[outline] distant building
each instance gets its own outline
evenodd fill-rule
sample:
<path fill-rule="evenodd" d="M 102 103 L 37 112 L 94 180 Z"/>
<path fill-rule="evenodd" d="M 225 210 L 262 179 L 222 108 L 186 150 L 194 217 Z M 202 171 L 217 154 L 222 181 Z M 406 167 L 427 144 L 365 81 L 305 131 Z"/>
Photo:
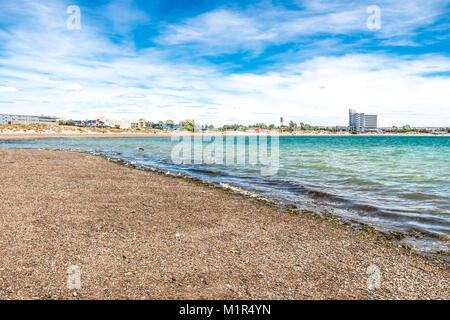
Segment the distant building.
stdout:
<path fill-rule="evenodd" d="M 350 130 L 354 130 L 360 132 L 376 130 L 377 128 L 377 115 L 367 115 L 363 113 L 359 113 L 357 112 L 353 109 L 349 109 L 349 128 Z"/>
<path fill-rule="evenodd" d="M 147 126 L 146 125 L 145 119 L 140 119 L 136 122 L 131 122 L 131 128 L 134 129 L 143 129 Z"/>
<path fill-rule="evenodd" d="M 105 122 L 104 121 L 100 119 L 95 119 L 97 120 L 82 120 L 84 121 L 75 120 L 73 121 L 77 126 L 93 128 L 109 128 L 109 126 L 105 124 Z"/>
<path fill-rule="evenodd" d="M 22 115 L 4 114 L 0 114 L 0 124 L 4 124 L 25 123 L 57 123 L 58 119 L 57 117 L 48 116 L 44 116 Z"/>
<path fill-rule="evenodd" d="M 182 126 L 180 125 L 169 125 L 157 123 L 152 123 L 151 127 L 154 128 L 160 127 L 161 128 L 164 130 L 178 130 L 182 128 Z"/>
<path fill-rule="evenodd" d="M 130 120 L 124 119 L 109 119 L 108 122 L 111 127 L 117 127 L 121 129 L 128 129 L 132 128 L 132 123 L 134 123 L 135 122 Z"/>
<path fill-rule="evenodd" d="M 109 119 L 103 116 L 99 116 L 94 120 L 76 121 L 77 125 L 88 127 L 109 128 L 131 129 L 144 128 L 146 127 L 145 119 L 134 120 L 120 119 Z"/>

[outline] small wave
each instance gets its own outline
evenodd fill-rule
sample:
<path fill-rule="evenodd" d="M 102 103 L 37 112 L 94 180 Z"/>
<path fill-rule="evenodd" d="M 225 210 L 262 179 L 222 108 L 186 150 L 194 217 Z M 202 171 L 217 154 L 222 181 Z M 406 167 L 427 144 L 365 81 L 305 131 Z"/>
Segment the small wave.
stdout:
<path fill-rule="evenodd" d="M 233 191 L 234 192 L 253 198 L 267 202 L 271 202 L 272 203 L 273 201 L 258 194 L 244 189 L 239 187 L 234 186 L 226 183 L 220 183 L 219 185 L 224 189 Z"/>

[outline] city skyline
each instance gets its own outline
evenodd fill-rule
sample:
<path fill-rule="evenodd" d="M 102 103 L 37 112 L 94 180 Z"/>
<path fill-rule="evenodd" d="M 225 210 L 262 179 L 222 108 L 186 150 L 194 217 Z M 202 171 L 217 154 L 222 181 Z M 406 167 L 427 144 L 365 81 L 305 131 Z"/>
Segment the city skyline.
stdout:
<path fill-rule="evenodd" d="M 450 117 L 446 88 L 450 87 L 450 60 L 446 16 L 450 12 L 446 1 L 378 1 L 381 25 L 370 28 L 371 2 L 329 1 L 280 1 L 251 3 L 226 1 L 171 2 L 119 1 L 94 3 L 87 1 L 66 1 L 54 0 L 38 3 L 31 1 L 12 2 L 0 0 L 0 113 L 46 114 L 75 119 L 93 118 L 100 114 L 111 118 L 182 119 L 191 118 L 216 125 L 259 122 L 274 123 L 281 116 L 288 120 L 319 125 L 342 125 L 348 122 L 348 115 L 341 111 L 353 106 L 371 114 L 383 114 L 377 126 L 450 126 Z M 71 30 L 66 27 L 72 12 L 67 10 L 70 5 L 80 8 L 80 28 Z"/>

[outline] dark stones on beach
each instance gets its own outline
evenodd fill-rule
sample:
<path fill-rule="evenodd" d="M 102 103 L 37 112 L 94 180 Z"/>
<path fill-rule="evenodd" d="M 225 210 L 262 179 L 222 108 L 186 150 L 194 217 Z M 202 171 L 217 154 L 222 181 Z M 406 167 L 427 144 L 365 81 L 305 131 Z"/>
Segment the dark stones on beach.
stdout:
<path fill-rule="evenodd" d="M 127 169 L 97 157 L 70 152 L 60 152 L 25 150 L 0 150 L 0 175 L 2 186 L 0 240 L 7 253 L 0 257 L 0 299 L 138 299 L 142 297 L 164 299 L 381 299 L 448 299 L 448 270 L 442 263 L 387 246 L 377 241 L 367 241 L 351 230 L 324 220 L 295 217 L 274 207 L 239 200 L 231 194 L 191 180 L 175 179 L 151 172 Z M 78 264 L 82 271 L 82 286 L 76 298 L 66 288 L 67 276 L 66 267 L 72 264 Z M 381 288 L 376 291 L 368 290 L 366 268 L 375 263 L 382 272 Z M 19 165 L 5 164 L 7 157 Z M 239 253 L 229 252 L 238 249 Z"/>

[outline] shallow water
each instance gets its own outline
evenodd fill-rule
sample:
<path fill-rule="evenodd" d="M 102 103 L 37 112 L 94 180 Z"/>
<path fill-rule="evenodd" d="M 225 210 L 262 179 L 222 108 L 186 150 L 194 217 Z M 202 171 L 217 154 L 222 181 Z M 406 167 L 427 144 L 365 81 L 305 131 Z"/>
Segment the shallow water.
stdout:
<path fill-rule="evenodd" d="M 331 212 L 353 222 L 365 223 L 382 231 L 397 231 L 409 235 L 403 241 L 409 245 L 423 251 L 448 251 L 450 247 L 450 137 L 369 137 L 354 136 L 350 137 L 279 137 L 279 165 L 273 175 L 262 174 L 263 164 L 251 165 L 249 153 L 251 141 L 247 139 L 228 141 L 225 150 L 230 146 L 243 155 L 246 161 L 220 164 L 191 163 L 184 161 L 180 164 L 173 164 L 172 152 L 179 143 L 168 138 L 128 138 L 18 141 L 0 142 L 0 147 L 15 148 L 74 150 L 98 153 L 112 159 L 120 159 L 138 165 L 145 165 L 162 170 L 191 176 L 217 184 L 226 183 L 299 207 L 319 212 Z M 204 150 L 210 143 L 209 138 L 200 144 Z"/>

